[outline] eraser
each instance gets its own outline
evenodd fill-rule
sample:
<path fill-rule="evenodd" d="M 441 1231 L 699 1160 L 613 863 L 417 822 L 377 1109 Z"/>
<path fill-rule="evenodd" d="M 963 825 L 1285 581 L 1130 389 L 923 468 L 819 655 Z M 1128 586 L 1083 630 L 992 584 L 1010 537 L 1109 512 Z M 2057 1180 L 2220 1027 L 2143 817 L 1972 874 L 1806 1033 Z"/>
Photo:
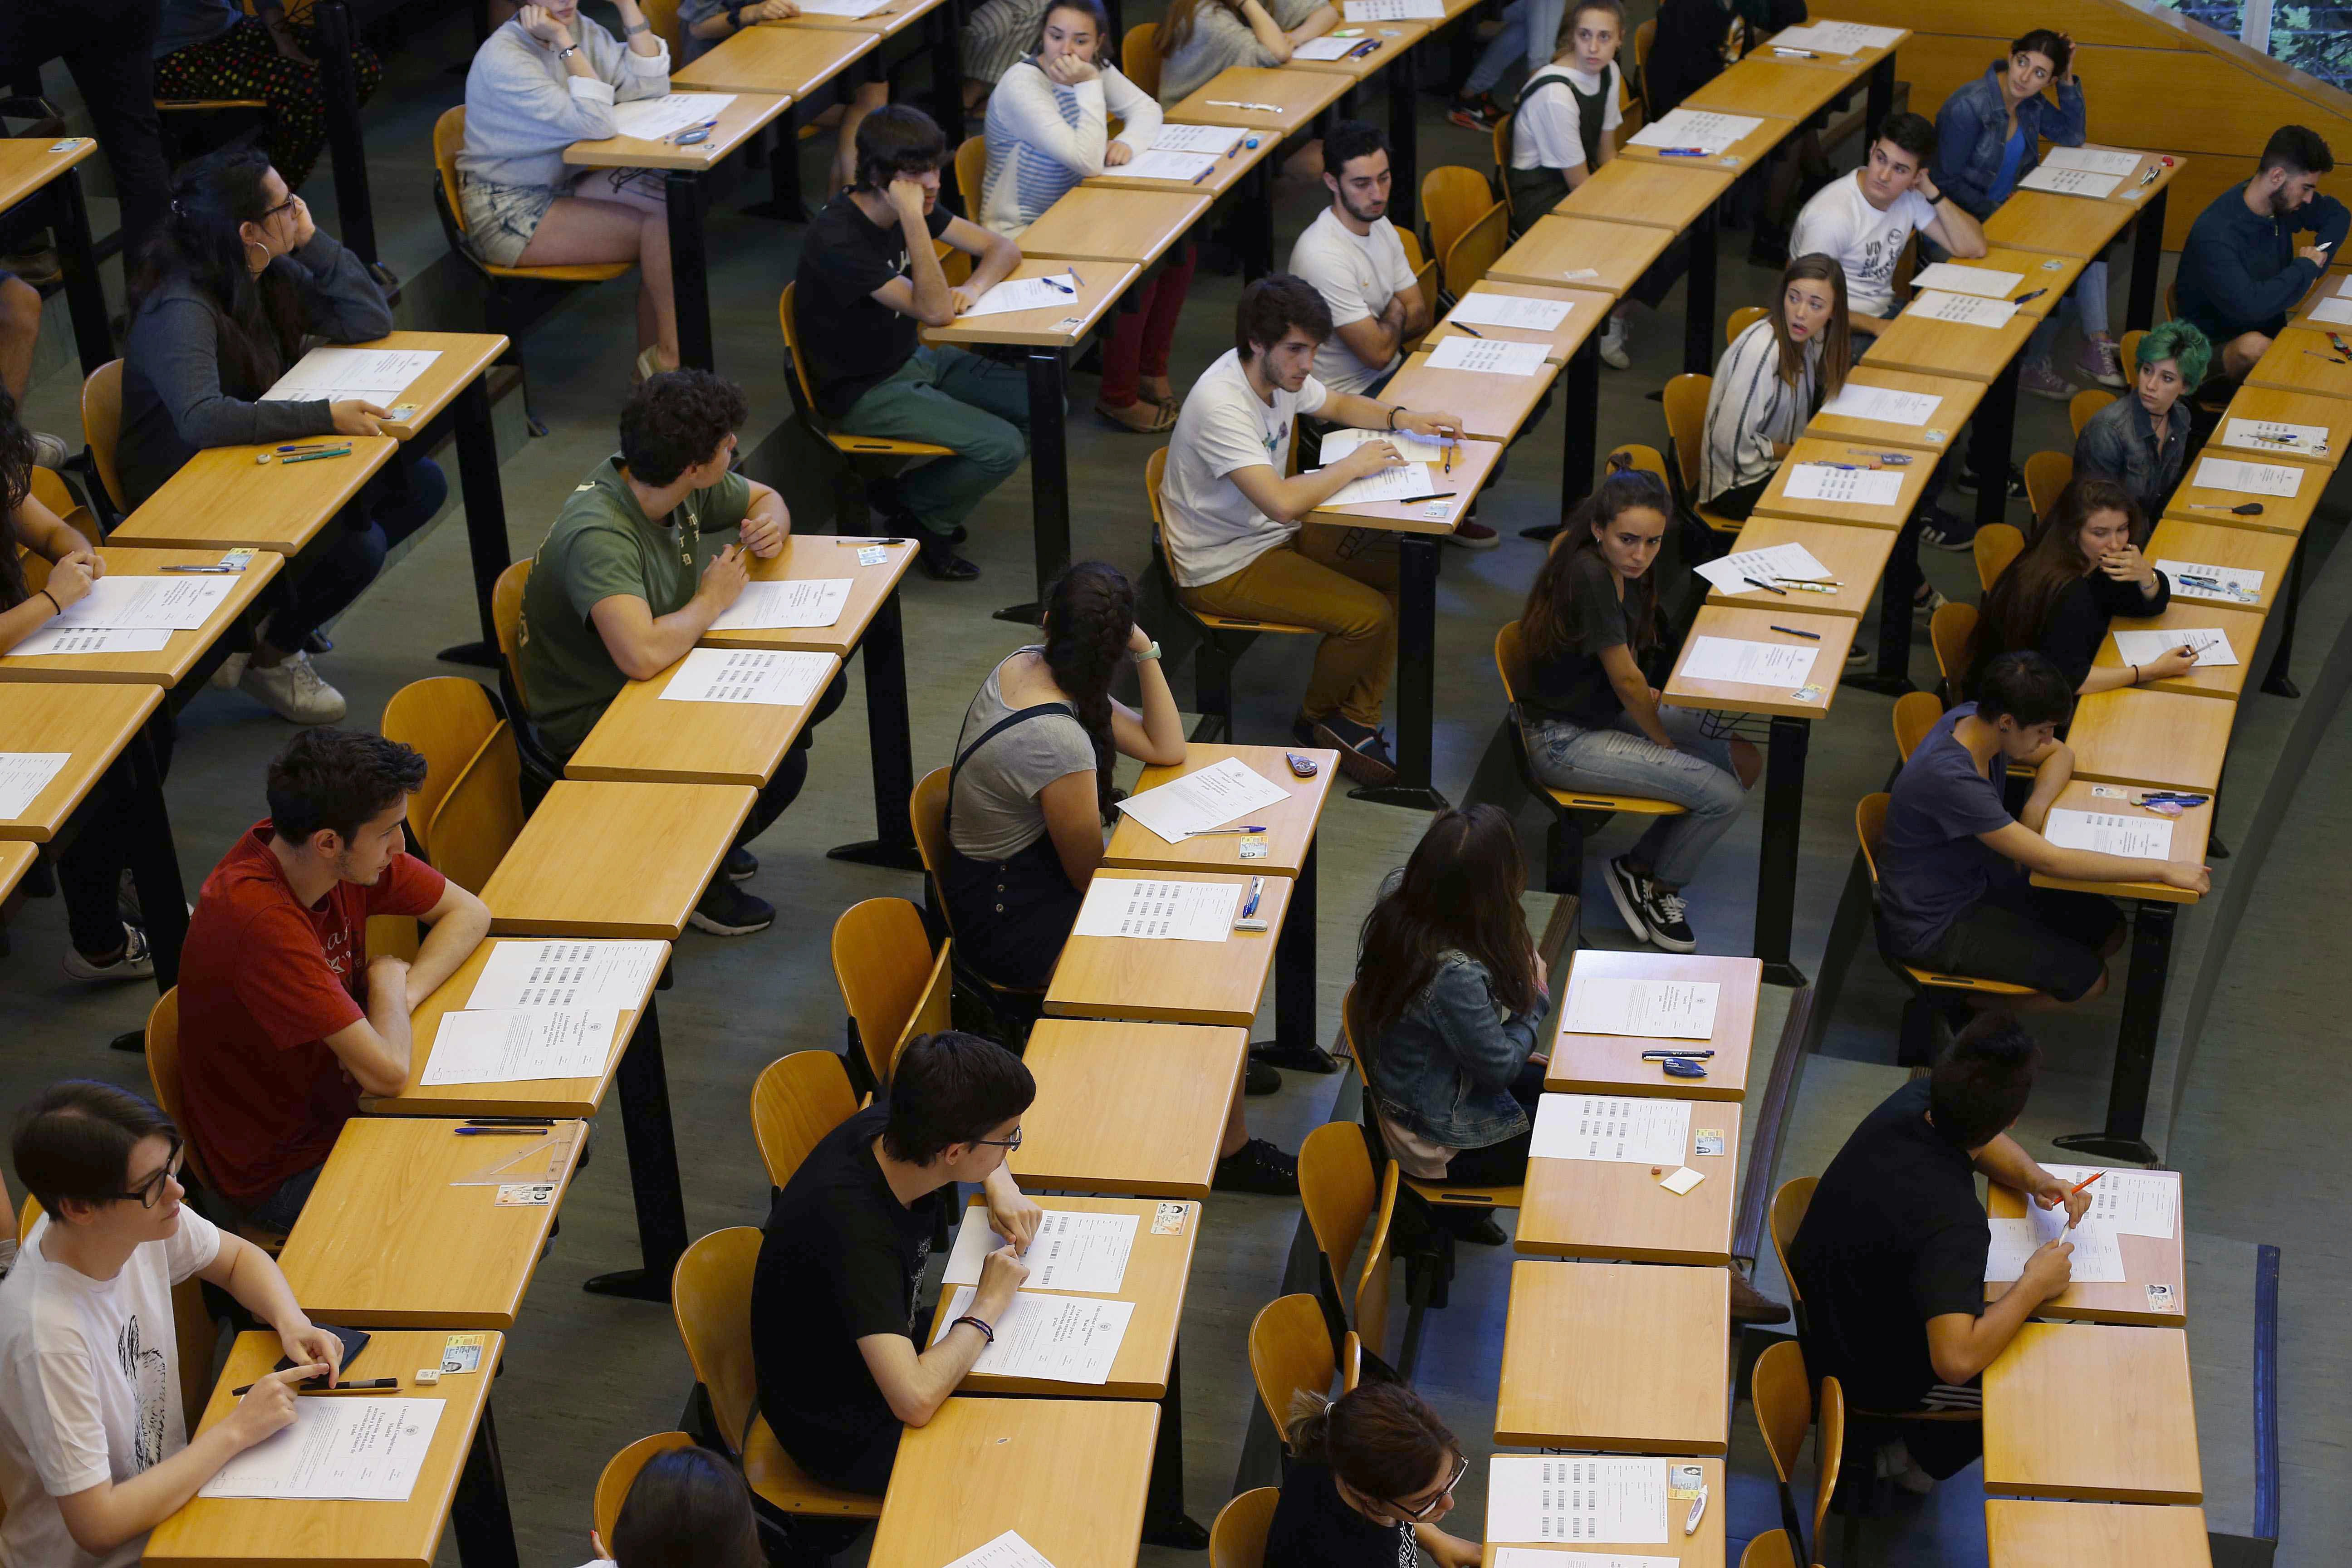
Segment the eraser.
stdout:
<path fill-rule="evenodd" d="M 1237 931 L 1262 933 L 1269 930 L 1269 923 L 1265 919 L 1255 917 L 1235 919 L 1234 929 Z"/>
<path fill-rule="evenodd" d="M 420 1368 L 415 1373 L 415 1382 L 420 1385 L 433 1385 L 437 1384 L 441 1376 L 441 1369 L 436 1366 Z"/>

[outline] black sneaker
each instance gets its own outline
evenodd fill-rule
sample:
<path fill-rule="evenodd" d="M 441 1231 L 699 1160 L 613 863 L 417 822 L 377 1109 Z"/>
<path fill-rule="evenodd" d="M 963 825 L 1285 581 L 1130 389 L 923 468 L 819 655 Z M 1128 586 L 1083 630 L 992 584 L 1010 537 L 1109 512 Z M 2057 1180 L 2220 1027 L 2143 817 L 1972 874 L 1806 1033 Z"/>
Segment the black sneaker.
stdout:
<path fill-rule="evenodd" d="M 1458 1240 L 1477 1246 L 1498 1247 L 1506 1245 L 1509 1239 L 1488 1209 L 1433 1205 L 1434 1217 L 1438 1226 Z"/>
<path fill-rule="evenodd" d="M 1654 880 L 1649 880 L 1643 908 L 1644 918 L 1650 928 L 1650 941 L 1658 947 L 1677 953 L 1695 952 L 1696 945 L 1696 937 L 1686 921 L 1686 902 L 1679 894 L 1664 890 Z"/>
<path fill-rule="evenodd" d="M 975 580 L 982 574 L 978 566 L 957 552 L 945 535 L 922 535 L 918 560 L 927 576 L 939 582 L 966 582 Z"/>
<path fill-rule="evenodd" d="M 734 881 L 748 880 L 758 873 L 759 864 L 756 858 L 747 849 L 740 846 L 730 848 L 722 861 L 721 871 L 726 878 Z"/>
<path fill-rule="evenodd" d="M 1249 1139 L 1241 1149 L 1217 1162 L 1213 1181 L 1213 1190 L 1254 1193 L 1270 1195 L 1297 1195 L 1299 1192 L 1296 1159 L 1264 1139 Z"/>
<path fill-rule="evenodd" d="M 1972 463 L 1963 462 L 1958 466 L 1958 471 L 1954 478 L 1954 488 L 1960 494 L 1973 496 L 1978 493 L 1978 479 Z M 2021 467 L 2011 463 L 2008 469 L 2006 498 L 2011 500 L 2023 500 L 2029 498 Z"/>
<path fill-rule="evenodd" d="M 1483 94 L 1457 97 L 1448 110 L 1447 118 L 1453 124 L 1467 130 L 1491 132 L 1505 112 L 1490 95 Z"/>
<path fill-rule="evenodd" d="M 1628 929 L 1637 941 L 1648 942 L 1651 929 L 1644 916 L 1649 879 L 1631 871 L 1622 856 L 1608 861 L 1606 881 L 1611 896 Z"/>
<path fill-rule="evenodd" d="M 1172 1517 L 1147 1515 L 1140 1534 L 1142 1542 L 1159 1547 L 1187 1552 L 1206 1552 L 1210 1539 L 1208 1531 L 1188 1516 L 1179 1514 Z"/>
<path fill-rule="evenodd" d="M 750 934 L 767 929 L 776 917 L 773 907 L 764 900 L 746 893 L 723 879 L 708 889 L 688 917 L 691 926 L 713 936 L 730 937 Z"/>
<path fill-rule="evenodd" d="M 1276 1067 L 1317 1074 L 1328 1074 L 1338 1070 L 1339 1063 L 1318 1045 L 1310 1042 L 1303 1044 L 1287 1044 L 1275 1043 L 1253 1047 L 1250 1052 L 1251 1060 Z"/>
<path fill-rule="evenodd" d="M 1282 1079 L 1279 1071 L 1272 1066 L 1255 1060 L 1249 1060 L 1245 1067 L 1244 1093 L 1250 1096 L 1264 1096 L 1277 1092 L 1281 1089 Z"/>
<path fill-rule="evenodd" d="M 1395 763 L 1381 731 L 1356 724 L 1335 713 L 1315 721 L 1313 732 L 1315 744 L 1339 751 L 1340 770 L 1361 785 L 1378 786 L 1389 784 L 1395 778 Z"/>
<path fill-rule="evenodd" d="M 1864 668 L 1874 661 L 1874 651 L 1857 640 L 1850 648 L 1845 659 L 1846 668 L 1850 670 Z"/>
<path fill-rule="evenodd" d="M 1938 508 L 1924 521 L 1919 532 L 1919 542 L 1927 546 L 1953 552 L 1966 552 L 1972 550 L 1978 526 L 1973 518 L 1963 519 Z"/>

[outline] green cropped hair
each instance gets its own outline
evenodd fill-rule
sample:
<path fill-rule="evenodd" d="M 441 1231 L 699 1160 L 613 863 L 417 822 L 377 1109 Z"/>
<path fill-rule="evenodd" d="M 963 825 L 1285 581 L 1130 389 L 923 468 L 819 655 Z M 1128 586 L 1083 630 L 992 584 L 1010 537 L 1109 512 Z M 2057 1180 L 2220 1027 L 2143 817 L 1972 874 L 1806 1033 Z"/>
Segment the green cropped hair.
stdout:
<path fill-rule="evenodd" d="M 2201 383 L 2211 361 L 2211 344 L 2200 329 L 2185 320 L 2176 319 L 2165 322 L 2147 331 L 2141 339 L 2135 353 L 2137 364 L 2145 366 L 2168 359 L 2176 360 L 2188 389 L 2193 392 Z"/>

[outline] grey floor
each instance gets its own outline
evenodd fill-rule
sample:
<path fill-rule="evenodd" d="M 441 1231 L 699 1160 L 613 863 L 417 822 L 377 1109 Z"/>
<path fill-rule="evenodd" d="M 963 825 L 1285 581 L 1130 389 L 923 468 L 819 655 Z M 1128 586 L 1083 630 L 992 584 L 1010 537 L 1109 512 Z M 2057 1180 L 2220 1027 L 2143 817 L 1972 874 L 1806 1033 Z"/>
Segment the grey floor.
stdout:
<path fill-rule="evenodd" d="M 2343 882 L 2336 857 L 2287 857 L 2264 869 L 2225 994 L 2209 1015 L 2173 1160 L 2188 1172 L 2194 1228 L 2286 1247 L 2286 1563 L 2318 1564 L 2342 1532 L 2345 1372 L 2335 1322 L 2352 1273 L 2340 1232 L 2345 1180 L 2326 1157 L 2343 1095 L 2319 1072 L 2347 953 L 2333 906 Z M 763 867 L 751 888 L 780 909 L 773 930 L 739 942 L 686 936 L 665 1010 L 670 1079 L 693 1232 L 760 1222 L 766 1196 L 745 1113 L 751 1079 L 778 1054 L 840 1046 L 842 1009 L 826 959 L 826 933 L 840 910 L 869 896 L 916 896 L 914 878 L 825 860 L 824 847 L 872 833 L 862 704 L 853 701 L 818 737 L 806 794 L 756 847 Z M 624 1160 L 612 1154 L 583 1174 L 509 1342 L 498 1408 L 519 1540 L 527 1563 L 571 1563 L 583 1556 L 590 1490 L 605 1458 L 632 1438 L 674 1425 L 691 1377 L 667 1312 L 583 1295 L 582 1279 L 635 1260 Z M 1223 1194 L 1212 1201 L 1185 1314 L 1187 1476 L 1192 1513 L 1205 1522 L 1230 1490 L 1253 1401 L 1244 1349 L 1249 1318 L 1280 1289 L 1297 1225 L 1294 1204 Z M 1510 472 L 1481 507 L 1507 542 L 1486 554 L 1447 551 L 1439 588 L 1436 784 L 1461 799 L 1502 712 L 1491 629 L 1515 616 L 1538 556 L 1516 531 L 1556 518 L 1560 425 L 1556 412 L 1512 451 Z M 529 553 L 562 496 L 606 451 L 631 359 L 627 283 L 580 294 L 527 338 L 535 404 L 551 434 L 526 439 L 516 398 L 499 405 L 510 545 Z M 365 121 L 383 257 L 408 281 L 404 326 L 473 326 L 472 284 L 447 261 L 427 196 L 431 121 L 461 96 L 464 23 L 411 23 Z M 827 527 L 824 485 L 792 439 L 767 440 L 787 415 L 773 307 L 804 230 L 740 211 L 768 193 L 760 174 L 720 194 L 710 217 L 718 364 L 751 392 L 752 471 L 784 489 L 803 528 Z M 987 573 L 976 585 L 906 584 L 917 765 L 940 764 L 971 690 L 1021 635 L 988 612 L 1032 595 L 1026 470 L 981 506 L 967 552 Z M 86 990 L 60 978 L 63 920 L 55 902 L 32 901 L 15 914 L 0 969 L 0 1104 L 68 1073 L 143 1084 L 138 1061 L 105 1050 L 108 1037 L 138 1025 L 152 997 L 143 986 Z M 475 631 L 464 531 L 452 510 L 339 623 L 321 670 L 350 697 L 352 724 L 372 724 L 403 684 L 454 671 L 431 654 Z M 1886 700 L 1849 689 L 1813 736 L 1796 900 L 1798 963 L 1815 969 L 1852 854 L 1852 802 L 1882 784 L 1891 760 Z M 260 772 L 290 731 L 242 695 L 206 693 L 186 710 L 169 797 L 191 889 L 236 833 L 262 814 Z M 1781 1176 L 1820 1169 L 1861 1111 L 1891 1086 L 1896 991 L 1865 952 L 1807 1075 Z M 1421 816 L 1336 796 L 1323 821 L 1318 1022 L 1328 1037 L 1373 889 L 1415 841 Z M 1431 1319 L 1420 1379 L 1475 1452 L 1490 1430 L 1509 1255 L 1468 1249 L 1451 1306 Z M 1140 570 L 1149 552 L 1140 470 L 1151 442 L 1111 431 L 1089 413 L 1094 380 L 1072 378 L 1071 501 L 1076 552 Z M 2053 1068 L 2029 1129 L 2043 1136 L 2098 1120 L 2116 1016 L 2113 999 L 2084 1016 L 2037 1025 Z M 1634 322 L 1633 372 L 1603 371 L 1600 439 L 1664 444 L 1655 390 L 1680 367 L 1682 295 Z M 1927 1506 L 1873 1525 L 1873 1555 L 1918 1564 L 1981 1561 L 1981 1514 L 1967 1475 Z M 1695 922 L 1708 951 L 1748 950 L 1760 813 L 1751 809 L 1691 889 Z M 1243 737 L 1278 736 L 1305 678 L 1305 650 L 1276 646 L 1253 652 L 1237 682 Z M 1227 347 L 1238 279 L 1202 272 L 1183 322 L 1173 371 L 1180 386 Z M 1737 1411 L 1727 1525 L 1735 1544 L 1778 1522 L 1769 1472 L 1745 1407 Z M 73 436 L 78 380 L 60 301 L 54 301 L 28 411 L 32 425 Z M 1290 1147 L 1331 1112 L 1339 1080 L 1290 1076 L 1278 1097 L 1251 1102 L 1252 1127 Z M 2342 811 L 2347 743 L 2339 729 L 2294 805 L 2294 829 L 2325 835 Z M 1454 129 L 1428 98 L 1420 107 L 1421 165 L 1489 163 L 1486 137 Z M 1725 238 L 1717 314 L 1763 299 L 1769 274 L 1746 266 L 1742 235 Z M 2026 400 L 2016 452 L 2068 446 L 2063 405 Z M 1320 194 L 1285 188 L 1277 202 L 1278 256 L 1314 213 Z M 1926 569 L 1948 595 L 1974 596 L 1972 563 L 1932 552 Z M 1623 942 L 1604 896 L 1587 902 L 1589 942 Z M 331 230 L 335 206 L 324 165 L 304 192 Z M 1759 1046 L 1776 1039 L 1788 993 L 1769 990 Z M 1474 1532 L 1483 1502 L 1475 1468 L 1461 1500 Z M 1911 660 L 1915 679 L 1934 679 L 1922 629 Z M 1592 864 L 1630 834 L 1603 834 Z"/>

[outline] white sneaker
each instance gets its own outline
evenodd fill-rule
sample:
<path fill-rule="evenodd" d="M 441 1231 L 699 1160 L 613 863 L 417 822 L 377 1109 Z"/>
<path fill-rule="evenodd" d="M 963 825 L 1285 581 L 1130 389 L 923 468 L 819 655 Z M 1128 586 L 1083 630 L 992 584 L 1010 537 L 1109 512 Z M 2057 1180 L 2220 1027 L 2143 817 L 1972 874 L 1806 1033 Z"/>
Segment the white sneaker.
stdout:
<path fill-rule="evenodd" d="M 236 682 L 239 689 L 257 699 L 284 719 L 300 724 L 331 723 L 344 717 L 347 706 L 343 696 L 317 674 L 307 654 L 299 652 L 288 655 L 279 664 L 266 668 L 248 663 Z"/>
<path fill-rule="evenodd" d="M 240 684 L 250 657 L 248 652 L 230 652 L 211 676 L 209 683 L 215 689 L 225 690 L 236 689 Z"/>
<path fill-rule="evenodd" d="M 55 470 L 62 468 L 69 458 L 70 453 L 64 440 L 55 435 L 44 432 L 34 432 L 32 437 L 35 447 L 35 466 Z"/>
<path fill-rule="evenodd" d="M 63 971 L 69 979 L 86 982 L 106 982 L 148 979 L 153 975 L 153 964 L 149 944 L 142 929 L 126 922 L 123 926 L 124 951 L 114 962 L 105 964 L 93 963 L 69 944 L 64 955 Z"/>
<path fill-rule="evenodd" d="M 1611 367 L 1619 370 L 1630 370 L 1632 362 L 1627 348 L 1627 334 L 1624 321 L 1612 315 L 1608 321 L 1599 344 L 1600 357 Z"/>

